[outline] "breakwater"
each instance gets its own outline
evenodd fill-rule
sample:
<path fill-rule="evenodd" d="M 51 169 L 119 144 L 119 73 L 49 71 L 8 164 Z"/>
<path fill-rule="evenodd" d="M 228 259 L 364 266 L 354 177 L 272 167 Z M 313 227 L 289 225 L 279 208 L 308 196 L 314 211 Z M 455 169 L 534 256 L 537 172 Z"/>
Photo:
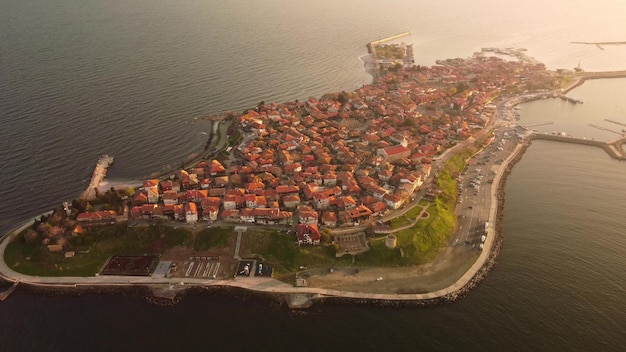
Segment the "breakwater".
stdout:
<path fill-rule="evenodd" d="M 571 84 L 563 89 L 562 92 L 564 94 L 578 87 L 583 84 L 586 80 L 597 79 L 626 78 L 626 70 L 621 70 L 619 71 L 614 71 L 592 72 L 586 72 L 578 73 L 572 76 L 574 80 Z"/>
<path fill-rule="evenodd" d="M 367 44 L 366 46 L 369 54 L 373 54 L 374 52 L 374 46 L 390 41 L 401 38 L 407 36 L 412 35 L 412 31 L 408 31 L 397 35 L 392 36 L 368 43 Z"/>
<path fill-rule="evenodd" d="M 92 177 L 88 186 L 81 196 L 81 200 L 82 199 L 90 200 L 95 198 L 96 194 L 96 189 L 104 179 L 106 177 L 106 173 L 109 167 L 114 161 L 113 157 L 105 154 L 100 157 L 93 172 Z"/>
<path fill-rule="evenodd" d="M 532 140 L 538 139 L 584 145 L 593 146 L 601 148 L 611 157 L 618 160 L 626 160 L 623 152 L 621 146 L 626 138 L 626 137 L 621 138 L 608 142 L 577 138 L 569 136 L 556 135 L 550 134 L 532 133 L 529 138 Z"/>

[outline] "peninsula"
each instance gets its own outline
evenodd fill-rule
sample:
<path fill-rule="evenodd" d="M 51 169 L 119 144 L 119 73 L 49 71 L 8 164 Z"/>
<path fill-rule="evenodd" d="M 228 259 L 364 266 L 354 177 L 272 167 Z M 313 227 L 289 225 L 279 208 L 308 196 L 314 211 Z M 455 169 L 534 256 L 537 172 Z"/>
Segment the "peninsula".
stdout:
<path fill-rule="evenodd" d="M 486 49 L 468 58 L 443 60 L 433 67 L 414 66 L 412 45 L 386 44 L 384 40 L 367 44 L 372 56 L 374 82 L 351 92 L 337 92 L 304 101 L 261 103 L 247 111 L 217 119 L 205 154 L 192 163 L 162 177 L 145 180 L 141 186 L 101 191 L 91 184 L 86 197 L 69 202 L 13 230 L 0 239 L 0 277 L 24 285 L 72 289 L 99 287 L 144 286 L 152 289 L 155 296 L 172 299 L 189 287 L 234 287 L 274 295 L 293 308 L 309 307 L 316 300 L 344 299 L 354 302 L 378 302 L 382 304 L 432 304 L 456 300 L 477 284 L 495 264 L 501 243 L 502 189 L 508 171 L 534 137 L 602 146 L 602 142 L 578 141 L 568 136 L 542 136 L 516 123 L 515 105 L 527 100 L 557 98 L 587 78 L 626 77 L 626 72 L 588 73 L 565 70 L 551 71 L 520 49 Z M 605 145 L 614 158 L 623 159 L 623 136 Z M 512 56 L 510 61 L 488 54 L 492 52 Z"/>

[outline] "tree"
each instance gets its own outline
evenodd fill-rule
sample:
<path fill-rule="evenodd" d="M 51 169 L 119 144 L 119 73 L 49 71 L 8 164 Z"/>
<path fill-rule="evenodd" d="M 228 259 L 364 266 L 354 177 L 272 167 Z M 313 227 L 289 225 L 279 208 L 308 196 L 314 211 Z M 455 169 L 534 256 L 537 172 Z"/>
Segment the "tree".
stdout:
<path fill-rule="evenodd" d="M 338 102 L 342 104 L 345 104 L 349 99 L 349 94 L 344 91 L 342 91 L 342 92 L 338 94 L 337 99 Z"/>

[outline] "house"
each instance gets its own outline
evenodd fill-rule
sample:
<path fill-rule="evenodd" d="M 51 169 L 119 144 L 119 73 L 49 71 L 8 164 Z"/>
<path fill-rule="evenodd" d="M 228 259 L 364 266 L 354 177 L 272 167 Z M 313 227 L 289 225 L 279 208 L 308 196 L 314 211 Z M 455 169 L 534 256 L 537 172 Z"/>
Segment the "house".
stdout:
<path fill-rule="evenodd" d="M 286 195 L 281 198 L 281 199 L 286 209 L 287 208 L 295 208 L 299 205 L 301 201 L 299 196 L 297 195 Z"/>
<path fill-rule="evenodd" d="M 190 202 L 201 203 L 204 198 L 208 197 L 208 192 L 207 190 L 203 190 L 191 189 L 193 190 L 189 190 L 186 192 L 187 196 L 187 200 Z"/>
<path fill-rule="evenodd" d="M 256 202 L 256 197 L 258 197 L 254 194 L 245 194 L 244 197 L 246 205 L 246 208 L 255 208 L 257 207 Z"/>
<path fill-rule="evenodd" d="M 310 207 L 301 207 L 298 211 L 298 219 L 299 223 L 304 224 L 317 224 L 318 222 L 318 215 L 317 211 L 310 209 Z"/>
<path fill-rule="evenodd" d="M 186 219 L 186 215 L 185 208 L 182 204 L 177 204 L 173 205 L 173 211 L 175 220 L 180 221 L 182 221 Z"/>
<path fill-rule="evenodd" d="M 227 195 L 224 197 L 223 206 L 224 204 L 224 209 L 229 210 L 231 210 L 243 207 L 245 204 L 245 200 L 244 196 L 232 195 Z"/>
<path fill-rule="evenodd" d="M 411 156 L 411 150 L 405 146 L 399 145 L 394 145 L 388 147 L 377 149 L 377 155 L 382 157 L 391 162 L 397 160 Z"/>
<path fill-rule="evenodd" d="M 319 232 L 318 225 L 314 224 L 315 225 L 309 224 L 298 224 L 295 228 L 296 235 L 299 245 L 319 245 L 321 237 L 321 233 Z"/>
<path fill-rule="evenodd" d="M 170 190 L 166 190 L 168 191 L 164 191 L 161 198 L 162 198 L 163 202 L 165 205 L 169 205 L 178 204 L 178 195 L 176 191 Z"/>
<path fill-rule="evenodd" d="M 322 224 L 325 226 L 332 227 L 336 227 L 337 225 L 337 216 L 335 212 L 331 211 L 326 211 L 322 212 Z"/>
<path fill-rule="evenodd" d="M 148 203 L 148 198 L 146 192 L 144 191 L 145 192 L 140 192 L 135 196 L 134 200 L 135 204 L 140 205 L 147 203 Z"/>
<path fill-rule="evenodd" d="M 209 168 L 209 174 L 212 176 L 220 175 L 224 173 L 225 173 L 226 170 L 224 166 L 218 161 L 214 159 L 210 163 Z"/>
<path fill-rule="evenodd" d="M 245 208 L 240 210 L 240 221 L 243 222 L 249 223 L 253 223 L 255 222 L 255 218 L 254 209 L 249 208 Z"/>
<path fill-rule="evenodd" d="M 383 198 L 383 200 L 387 205 L 389 207 L 393 209 L 397 209 L 401 207 L 403 203 L 403 198 L 399 197 L 400 196 L 390 194 L 386 194 Z"/>
<path fill-rule="evenodd" d="M 278 195 L 296 195 L 299 193 L 300 189 L 298 186 L 284 185 L 280 185 L 276 187 L 276 191 Z"/>
<path fill-rule="evenodd" d="M 381 201 L 377 201 L 377 202 L 369 204 L 367 206 L 372 212 L 374 214 L 383 214 L 386 212 L 387 208 L 387 204 Z"/>
<path fill-rule="evenodd" d="M 77 219 L 78 223 L 83 226 L 91 226 L 106 225 L 115 224 L 116 220 L 116 213 L 113 211 L 99 211 L 95 212 L 87 212 L 78 214 Z"/>
<path fill-rule="evenodd" d="M 185 219 L 187 223 L 197 223 L 198 219 L 198 213 L 197 209 L 196 204 L 192 202 L 189 202 L 185 204 Z"/>
<path fill-rule="evenodd" d="M 235 209 L 231 209 L 233 210 L 226 210 L 222 211 L 221 215 L 224 222 L 238 222 L 240 221 L 240 217 L 239 210 Z"/>
<path fill-rule="evenodd" d="M 132 207 L 130 211 L 130 214 L 132 218 L 141 218 L 142 216 L 142 207 L 137 205 L 137 206 Z"/>
<path fill-rule="evenodd" d="M 339 209 L 344 210 L 352 209 L 352 208 L 356 207 L 356 202 L 352 196 L 345 196 L 338 199 L 337 198 L 336 204 Z"/>
<path fill-rule="evenodd" d="M 372 213 L 372 211 L 367 207 L 363 205 L 354 208 L 347 211 L 352 221 L 357 222 L 365 220 L 367 220 L 371 217 Z"/>
<path fill-rule="evenodd" d="M 203 208 L 203 218 L 204 220 L 213 221 L 217 221 L 219 209 L 219 207 L 213 205 L 209 205 L 204 207 Z"/>
<path fill-rule="evenodd" d="M 326 186 L 335 186 L 337 182 L 337 176 L 335 172 L 329 171 L 325 173 L 323 177 L 323 184 Z"/>
<path fill-rule="evenodd" d="M 330 199 L 329 195 L 325 192 L 315 192 L 314 194 L 313 192 L 313 197 L 315 208 L 316 209 L 326 209 L 329 207 L 330 203 Z"/>

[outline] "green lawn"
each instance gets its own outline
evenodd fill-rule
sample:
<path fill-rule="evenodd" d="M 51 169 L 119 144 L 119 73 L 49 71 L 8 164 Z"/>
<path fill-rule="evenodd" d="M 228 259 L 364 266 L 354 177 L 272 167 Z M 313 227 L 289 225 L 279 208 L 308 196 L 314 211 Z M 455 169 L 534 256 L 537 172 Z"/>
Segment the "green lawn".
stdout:
<path fill-rule="evenodd" d="M 228 246 L 231 238 L 233 235 L 233 229 L 229 227 L 230 228 L 218 228 L 204 229 L 197 234 L 195 239 L 193 243 L 193 247 L 195 251 L 207 250 L 211 248 L 224 247 Z"/>
<path fill-rule="evenodd" d="M 156 226 L 129 228 L 119 225 L 89 229 L 85 234 L 78 237 L 72 238 L 70 245 L 76 252 L 75 257 L 65 258 L 64 253 L 51 253 L 44 245 L 28 245 L 20 235 L 8 245 L 5 252 L 5 261 L 15 271 L 29 275 L 50 276 L 93 276 L 101 267 L 109 256 L 117 254 L 139 255 L 146 254 L 158 254 L 169 248 L 186 243 L 190 237 L 190 231 L 163 226 Z"/>

